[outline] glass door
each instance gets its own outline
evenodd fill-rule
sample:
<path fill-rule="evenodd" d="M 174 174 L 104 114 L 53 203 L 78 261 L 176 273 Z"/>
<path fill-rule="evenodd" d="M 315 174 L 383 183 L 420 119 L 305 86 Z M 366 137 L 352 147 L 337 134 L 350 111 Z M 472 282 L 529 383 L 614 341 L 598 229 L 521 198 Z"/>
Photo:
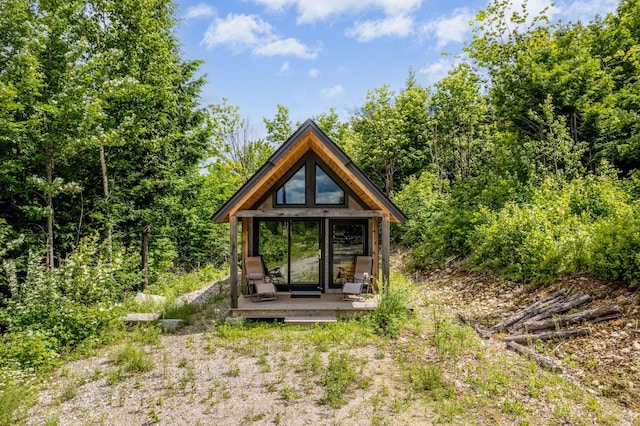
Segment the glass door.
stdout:
<path fill-rule="evenodd" d="M 258 230 L 255 242 L 258 253 L 263 257 L 267 271 L 277 271 L 279 277 L 273 281 L 279 291 L 317 291 L 322 289 L 321 269 L 323 254 L 321 240 L 322 224 L 320 220 L 300 220 L 287 219 L 283 220 L 258 220 Z"/>
<path fill-rule="evenodd" d="M 292 220 L 290 227 L 290 281 L 292 291 L 314 291 L 321 290 L 320 282 L 322 253 L 321 246 L 321 222 L 317 220 Z"/>
<path fill-rule="evenodd" d="M 331 224 L 331 277 L 330 288 L 341 288 L 344 283 L 350 281 L 353 277 L 356 256 L 367 255 L 367 220 L 333 220 Z"/>

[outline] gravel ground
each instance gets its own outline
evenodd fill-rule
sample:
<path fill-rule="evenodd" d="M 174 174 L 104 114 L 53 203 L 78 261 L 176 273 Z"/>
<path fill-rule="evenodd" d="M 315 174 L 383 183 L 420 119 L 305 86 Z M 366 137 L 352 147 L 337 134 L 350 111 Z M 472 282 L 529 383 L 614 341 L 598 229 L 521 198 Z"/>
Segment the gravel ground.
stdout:
<path fill-rule="evenodd" d="M 321 350 L 303 338 L 303 331 L 252 340 L 225 337 L 215 333 L 214 324 L 227 314 L 227 297 L 217 297 L 219 290 L 209 288 L 201 291 L 211 297 L 189 325 L 173 333 L 161 333 L 154 343 L 145 342 L 144 336 L 102 349 L 93 357 L 68 363 L 42 385 L 38 404 L 30 411 L 28 424 L 95 425 L 427 425 L 443 421 L 443 407 L 470 404 L 473 424 L 521 424 L 526 419 L 535 419 L 529 424 L 575 424 L 571 420 L 560 422 L 553 402 L 528 395 L 525 386 L 516 383 L 506 396 L 520 401 L 526 409 L 520 418 L 504 412 L 504 406 L 487 396 L 486 402 L 476 403 L 470 385 L 470 375 L 483 376 L 481 371 L 474 373 L 476 352 L 482 349 L 484 359 L 501 359 L 526 371 L 526 361 L 508 350 L 500 342 L 478 341 L 476 348 L 445 370 L 445 376 L 461 400 L 452 399 L 447 405 L 416 393 L 407 381 L 398 358 L 403 352 L 429 360 L 434 359 L 433 347 L 427 344 L 427 329 L 389 341 L 340 343 L 340 347 L 328 346 Z M 449 271 L 442 271 L 438 274 L 418 279 L 421 296 L 416 300 L 418 314 L 430 318 L 436 305 L 452 316 L 459 310 L 473 317 L 494 321 L 536 295 L 525 294 L 522 287 L 508 282 L 490 283 L 483 277 Z M 344 353 L 366 368 L 358 372 L 360 378 L 367 379 L 366 386 L 350 388 L 345 405 L 334 408 L 322 402 L 328 392 L 322 382 L 333 350 Z M 635 396 L 630 403 L 614 406 L 592 388 L 584 390 L 600 405 L 596 411 L 605 418 L 605 424 L 638 425 Z M 128 345 L 139 349 L 154 366 L 145 372 L 128 372 L 114 361 L 114 354 L 120 353 Z M 573 407 L 580 424 L 596 423 L 596 415 L 583 407 Z M 467 415 L 453 413 L 449 423 L 468 425 Z M 583 374 L 565 380 L 585 383 Z M 617 421 L 607 423 L 611 409 Z M 332 333 L 341 329 L 326 328 Z"/>

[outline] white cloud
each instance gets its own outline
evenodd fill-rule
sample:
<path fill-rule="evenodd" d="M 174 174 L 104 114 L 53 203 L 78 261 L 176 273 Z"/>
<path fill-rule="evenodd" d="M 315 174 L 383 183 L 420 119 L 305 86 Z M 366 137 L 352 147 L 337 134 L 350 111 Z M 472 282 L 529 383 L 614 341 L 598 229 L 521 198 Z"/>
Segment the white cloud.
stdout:
<path fill-rule="evenodd" d="M 213 17 L 217 15 L 217 11 L 214 7 L 204 3 L 197 4 L 199 5 L 188 7 L 183 17 L 185 20 L 204 18 L 208 18 Z"/>
<path fill-rule="evenodd" d="M 281 11 L 289 7 L 295 7 L 297 11 L 297 23 L 302 24 L 313 23 L 319 21 L 324 21 L 337 16 L 349 13 L 356 13 L 373 10 L 382 10 L 386 16 L 390 16 L 405 15 L 419 8 L 424 0 L 253 0 L 255 3 L 260 4 L 272 10 Z"/>
<path fill-rule="evenodd" d="M 339 84 L 329 89 L 322 89 L 321 91 L 321 95 L 325 98 L 332 98 L 337 96 L 343 93 L 344 89 L 342 85 Z"/>
<path fill-rule="evenodd" d="M 203 43 L 208 47 L 214 47 L 217 45 L 229 45 L 236 50 L 242 50 L 253 47 L 260 44 L 262 40 L 273 38 L 273 30 L 271 25 L 255 15 L 241 15 L 229 14 L 225 19 L 217 18 L 211 23 L 204 36 Z"/>
<path fill-rule="evenodd" d="M 470 32 L 469 21 L 473 19 L 474 15 L 470 10 L 466 8 L 455 9 L 450 16 L 441 16 L 433 20 L 428 22 L 423 25 L 420 32 L 427 38 L 434 38 L 436 41 L 436 48 L 441 48 L 452 42 L 461 43 L 465 41 Z"/>
<path fill-rule="evenodd" d="M 291 72 L 290 62 L 286 61 L 281 65 L 281 67 L 278 73 L 279 76 L 285 76 L 290 74 Z"/>
<path fill-rule="evenodd" d="M 202 42 L 206 47 L 211 48 L 221 45 L 227 46 L 237 53 L 247 50 L 251 50 L 253 54 L 261 56 L 294 56 L 305 59 L 315 59 L 318 55 L 320 47 L 313 49 L 294 38 L 282 38 L 277 35 L 271 25 L 256 15 L 243 15 L 229 14 L 225 19 L 217 18 L 211 23 L 204 36 Z"/>
<path fill-rule="evenodd" d="M 356 22 L 353 27 L 347 29 L 345 34 L 349 37 L 355 38 L 358 42 L 368 42 L 381 37 L 387 36 L 406 37 L 412 32 L 413 20 L 410 16 L 395 16 L 373 21 Z"/>
<path fill-rule="evenodd" d="M 615 11 L 618 4 L 619 4 L 619 0 L 578 0 L 569 3 L 561 2 L 557 4 L 558 14 L 562 16 L 567 21 L 571 21 L 575 22 L 579 20 L 584 21 L 591 21 L 597 14 L 603 17 L 608 13 Z"/>
<path fill-rule="evenodd" d="M 260 56 L 293 56 L 305 59 L 315 59 L 318 55 L 318 49 L 312 49 L 295 39 L 291 38 L 280 39 L 265 43 L 258 46 L 254 49 L 253 53 Z"/>
<path fill-rule="evenodd" d="M 440 58 L 439 60 L 433 63 L 427 65 L 423 67 L 418 72 L 425 75 L 427 80 L 427 84 L 431 85 L 437 82 L 446 76 L 449 71 L 455 66 L 457 62 L 456 60 Z"/>
<path fill-rule="evenodd" d="M 315 78 L 316 78 L 320 75 L 320 71 L 317 69 L 313 68 L 311 69 L 310 69 L 308 73 L 310 77 Z"/>

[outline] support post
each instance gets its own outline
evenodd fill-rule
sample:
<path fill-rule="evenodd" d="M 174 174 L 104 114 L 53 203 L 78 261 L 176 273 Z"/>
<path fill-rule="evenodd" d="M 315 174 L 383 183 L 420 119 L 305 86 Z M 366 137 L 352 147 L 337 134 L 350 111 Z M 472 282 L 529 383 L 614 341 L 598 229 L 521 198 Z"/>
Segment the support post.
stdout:
<path fill-rule="evenodd" d="M 234 308 L 238 308 L 238 255 L 237 251 L 238 229 L 238 221 L 237 216 L 231 214 L 229 218 L 230 232 L 230 279 L 231 307 Z"/>
<path fill-rule="evenodd" d="M 383 216 L 382 221 L 381 237 L 381 241 L 382 249 L 381 247 L 382 267 L 382 284 L 384 289 L 384 293 L 388 294 L 389 290 L 390 278 L 390 218 L 387 216 Z"/>
<path fill-rule="evenodd" d="M 373 283 L 375 291 L 379 293 L 380 291 L 379 285 L 380 281 L 380 256 L 379 233 L 379 219 L 376 217 L 370 219 L 371 227 L 372 255 L 374 267 L 372 273 L 374 278 Z"/>

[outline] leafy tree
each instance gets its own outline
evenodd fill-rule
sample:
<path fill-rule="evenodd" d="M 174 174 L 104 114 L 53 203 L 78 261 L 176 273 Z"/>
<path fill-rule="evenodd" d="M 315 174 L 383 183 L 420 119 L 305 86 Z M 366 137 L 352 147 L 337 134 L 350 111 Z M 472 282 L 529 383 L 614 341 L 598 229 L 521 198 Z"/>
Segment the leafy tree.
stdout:
<path fill-rule="evenodd" d="M 289 138 L 293 132 L 292 125 L 289 116 L 289 109 L 283 105 L 277 104 L 277 112 L 274 118 L 271 120 L 264 118 L 263 119 L 267 132 L 266 140 L 274 146 L 279 146 Z"/>

